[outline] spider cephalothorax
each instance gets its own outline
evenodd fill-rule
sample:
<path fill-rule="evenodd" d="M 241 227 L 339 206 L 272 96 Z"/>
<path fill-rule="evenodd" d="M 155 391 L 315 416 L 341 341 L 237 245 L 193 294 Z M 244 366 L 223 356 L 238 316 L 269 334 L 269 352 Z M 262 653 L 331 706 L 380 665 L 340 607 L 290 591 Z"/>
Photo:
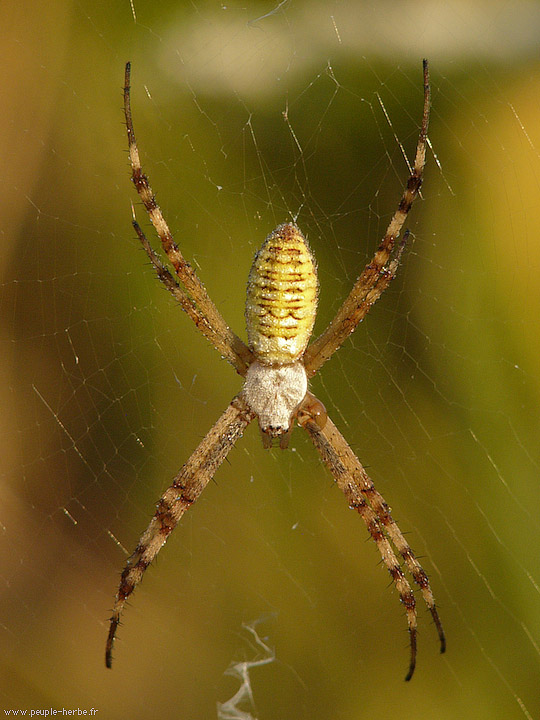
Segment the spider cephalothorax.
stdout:
<path fill-rule="evenodd" d="M 265 447 L 271 447 L 273 438 L 279 438 L 280 447 L 286 449 L 294 420 L 306 431 L 348 502 L 364 521 L 391 576 L 407 614 L 411 653 L 406 681 L 412 677 L 416 663 L 417 621 L 415 597 L 396 554 L 396 550 L 426 603 L 439 634 L 441 652 L 445 651 L 445 637 L 427 576 L 391 515 L 388 507 L 349 445 L 326 413 L 323 405 L 308 389 L 308 381 L 350 335 L 395 276 L 408 233 L 396 244 L 408 213 L 420 187 L 425 160 L 430 101 L 428 66 L 424 59 L 424 102 L 422 123 L 412 170 L 398 207 L 375 254 L 356 281 L 350 293 L 325 331 L 308 346 L 315 318 L 318 289 L 314 258 L 299 228 L 293 223 L 280 224 L 267 238 L 255 258 L 248 280 L 246 311 L 248 346 L 230 330 L 200 281 L 174 241 L 141 166 L 133 128 L 130 103 L 130 64 L 125 65 L 124 104 L 133 182 L 159 237 L 164 251 L 175 272 L 177 280 L 152 248 L 135 218 L 132 224 L 159 278 L 204 335 L 245 379 L 244 388 L 231 402 L 159 499 L 155 514 L 123 570 L 111 620 L 106 649 L 106 665 L 111 668 L 113 643 L 124 604 L 186 510 L 195 502 L 248 424 L 257 417 Z"/>

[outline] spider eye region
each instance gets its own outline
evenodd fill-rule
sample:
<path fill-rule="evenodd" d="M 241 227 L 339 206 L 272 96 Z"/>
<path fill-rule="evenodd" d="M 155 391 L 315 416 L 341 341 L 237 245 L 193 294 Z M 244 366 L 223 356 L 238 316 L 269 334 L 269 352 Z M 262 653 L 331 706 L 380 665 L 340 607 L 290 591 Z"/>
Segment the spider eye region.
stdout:
<path fill-rule="evenodd" d="M 317 308 L 318 284 L 315 260 L 307 242 L 298 228 L 292 223 L 286 223 L 277 227 L 266 239 L 255 257 L 248 280 L 246 307 L 245 313 L 249 347 L 259 362 L 269 365 L 281 365 L 293 363 L 303 355 L 312 332 Z"/>
<path fill-rule="evenodd" d="M 261 431 L 271 437 L 277 437 L 286 433 L 290 428 L 294 414 L 307 393 L 307 377 L 305 369 L 301 362 L 278 366 L 270 366 L 255 361 L 249 366 L 243 390 L 243 396 L 253 412 L 257 414 Z"/>

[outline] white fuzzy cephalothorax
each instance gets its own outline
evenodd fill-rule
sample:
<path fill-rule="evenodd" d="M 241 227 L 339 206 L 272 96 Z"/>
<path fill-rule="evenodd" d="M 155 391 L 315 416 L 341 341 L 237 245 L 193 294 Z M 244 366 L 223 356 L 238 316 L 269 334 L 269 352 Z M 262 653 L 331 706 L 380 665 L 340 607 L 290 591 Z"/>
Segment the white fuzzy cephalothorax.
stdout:
<path fill-rule="evenodd" d="M 277 366 L 269 366 L 255 361 L 248 367 L 243 393 L 244 398 L 252 410 L 257 414 L 261 430 L 273 438 L 286 433 L 290 427 L 293 414 L 307 393 L 307 376 L 303 365 L 299 362 Z"/>

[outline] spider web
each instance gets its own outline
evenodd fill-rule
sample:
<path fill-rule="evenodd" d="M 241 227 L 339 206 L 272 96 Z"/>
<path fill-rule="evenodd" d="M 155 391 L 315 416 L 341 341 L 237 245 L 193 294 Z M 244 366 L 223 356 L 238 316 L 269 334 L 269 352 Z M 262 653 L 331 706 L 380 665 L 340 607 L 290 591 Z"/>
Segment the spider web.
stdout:
<path fill-rule="evenodd" d="M 408 707 L 416 718 L 540 718 L 539 414 L 539 256 L 536 227 L 540 176 L 537 42 L 540 12 L 533 2 L 455 3 L 321 2 L 229 3 L 75 4 L 60 0 L 37 15 L 9 0 L 0 7 L 3 48 L 2 180 L 1 377 L 1 693 L 3 710 L 95 709 L 99 717 L 213 718 L 224 707 L 228 718 L 319 718 L 398 717 Z M 449 642 L 445 657 L 438 654 L 436 633 L 418 596 L 420 637 L 417 673 L 411 683 L 402 682 L 408 662 L 405 613 L 361 521 L 339 494 L 303 432 L 294 431 L 290 452 L 263 452 L 256 427 L 251 427 L 173 536 L 126 610 L 111 672 L 103 662 L 107 621 L 122 566 L 149 520 L 160 494 L 241 384 L 159 285 L 130 227 L 131 201 L 145 230 L 149 224 L 130 184 L 121 106 L 123 64 L 131 59 L 134 122 L 144 165 L 174 234 L 230 325 L 242 335 L 245 282 L 254 251 L 276 224 L 294 217 L 308 238 L 318 260 L 321 291 L 316 333 L 329 321 L 376 246 L 397 204 L 415 148 L 422 108 L 421 57 L 430 57 L 434 97 L 424 189 L 407 222 L 412 237 L 397 278 L 352 337 L 313 380 L 313 388 L 364 463 L 430 577 Z M 224 674 L 233 662 L 246 671 L 240 678 Z"/>

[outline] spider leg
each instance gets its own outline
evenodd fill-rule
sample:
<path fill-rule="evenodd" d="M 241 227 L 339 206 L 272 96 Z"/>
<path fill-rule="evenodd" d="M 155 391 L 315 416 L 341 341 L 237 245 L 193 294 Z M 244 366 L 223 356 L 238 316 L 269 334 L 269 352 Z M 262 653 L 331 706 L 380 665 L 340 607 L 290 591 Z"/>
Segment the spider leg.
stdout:
<path fill-rule="evenodd" d="M 128 560 L 122 574 L 112 614 L 106 646 L 106 667 L 112 668 L 112 649 L 121 614 L 126 601 L 141 581 L 145 571 L 157 555 L 184 513 L 198 498 L 244 430 L 255 416 L 241 397 L 236 396 L 179 472 L 158 502 L 155 514 L 146 530 L 141 537 L 134 552 Z"/>
<path fill-rule="evenodd" d="M 246 372 L 249 358 L 251 353 L 245 344 L 233 332 L 231 337 L 223 337 L 218 333 L 205 314 L 187 293 L 182 286 L 178 283 L 153 249 L 137 221 L 133 219 L 132 223 L 140 241 L 154 268 L 159 279 L 193 321 L 199 331 L 211 342 L 221 355 L 227 359 L 235 368 L 240 375 L 244 376 Z"/>
<path fill-rule="evenodd" d="M 388 505 L 375 487 L 358 459 L 344 438 L 331 420 L 327 419 L 325 425 L 312 411 L 322 405 L 312 394 L 308 393 L 298 415 L 298 423 L 303 426 L 341 489 L 347 497 L 350 506 L 359 512 L 379 550 L 382 558 L 391 575 L 407 613 L 411 646 L 411 656 L 409 670 L 405 679 L 410 680 L 415 669 L 416 647 L 416 613 L 414 596 L 388 539 L 389 538 L 403 558 L 415 582 L 419 587 L 436 626 L 439 636 L 441 653 L 445 651 L 446 646 L 444 633 L 427 576 L 391 515 Z"/>
<path fill-rule="evenodd" d="M 421 185 L 426 156 L 426 147 L 430 108 L 430 92 L 428 62 L 424 59 L 423 64 L 424 90 L 424 101 L 422 121 L 413 168 L 396 211 L 389 224 L 385 235 L 373 257 L 357 280 L 350 293 L 327 328 L 307 349 L 304 356 L 304 362 L 308 377 L 312 377 L 333 354 L 354 330 L 388 285 L 393 276 L 380 286 L 381 274 L 385 274 L 385 267 L 391 260 L 395 243 Z"/>
<path fill-rule="evenodd" d="M 370 309 L 386 289 L 394 278 L 396 274 L 403 251 L 407 243 L 410 234 L 409 230 L 406 230 L 393 257 L 390 261 L 380 272 L 374 284 L 365 290 L 365 294 L 362 299 L 358 301 L 358 305 L 355 311 L 348 320 L 350 329 L 349 334 L 353 332 L 359 322 L 366 316 Z M 313 376 L 324 362 L 333 354 L 338 347 L 335 347 L 331 350 L 330 355 L 325 354 L 330 346 L 327 345 L 318 352 L 316 348 L 319 338 L 313 344 L 308 347 L 304 356 L 305 367 L 308 377 Z"/>
<path fill-rule="evenodd" d="M 180 304 L 192 319 L 204 317 L 204 325 L 212 331 L 204 333 L 217 349 L 235 368 L 239 374 L 243 376 L 252 360 L 252 353 L 242 341 L 229 327 L 209 296 L 204 286 L 191 266 L 185 259 L 174 240 L 168 225 L 157 202 L 147 177 L 143 172 L 133 126 L 130 98 L 130 79 L 131 65 L 128 61 L 125 70 L 124 97 L 124 108 L 128 139 L 130 161 L 132 170 L 132 180 L 153 225 L 161 241 L 162 247 L 173 267 L 180 282 L 183 298 Z M 160 278 L 171 291 L 170 285 L 165 282 L 165 275 L 155 261 L 157 257 L 144 236 L 135 220 L 134 227 Z M 179 300 L 178 293 L 173 292 L 174 297 Z"/>
<path fill-rule="evenodd" d="M 440 646 L 440 652 L 444 653 L 446 649 L 446 640 L 444 632 L 427 575 L 414 554 L 410 546 L 391 515 L 389 507 L 382 496 L 376 489 L 371 479 L 356 457 L 354 456 L 356 471 L 362 483 L 361 492 L 367 499 L 392 542 L 404 560 L 415 582 L 420 589 L 425 602 L 430 612 L 439 636 Z"/>

